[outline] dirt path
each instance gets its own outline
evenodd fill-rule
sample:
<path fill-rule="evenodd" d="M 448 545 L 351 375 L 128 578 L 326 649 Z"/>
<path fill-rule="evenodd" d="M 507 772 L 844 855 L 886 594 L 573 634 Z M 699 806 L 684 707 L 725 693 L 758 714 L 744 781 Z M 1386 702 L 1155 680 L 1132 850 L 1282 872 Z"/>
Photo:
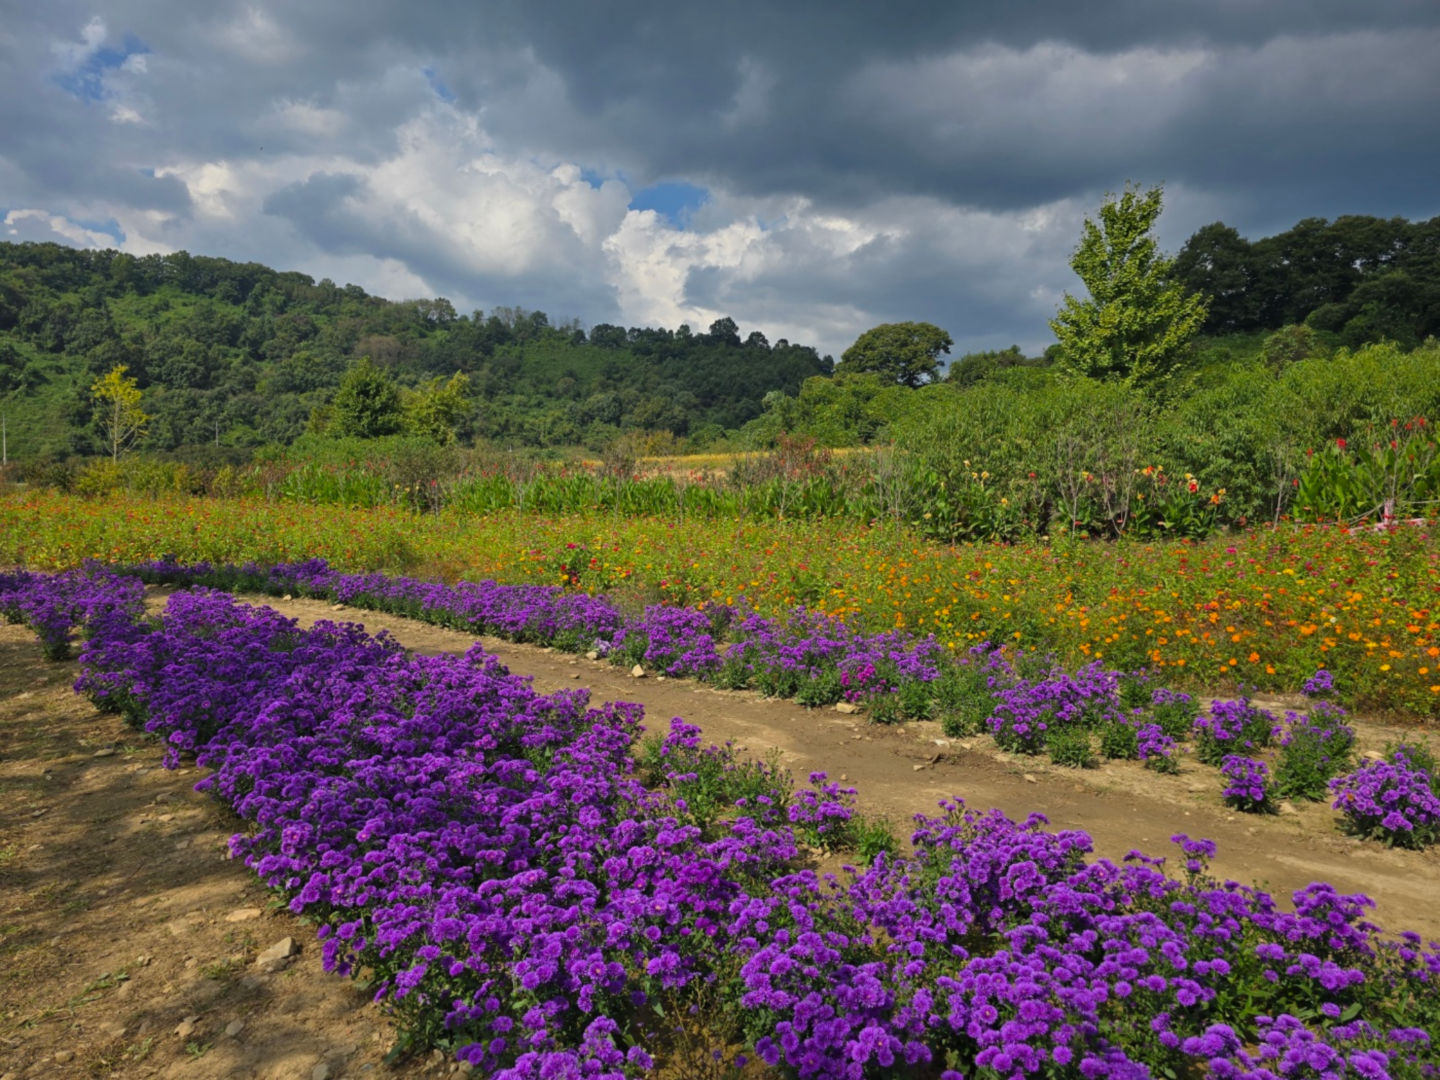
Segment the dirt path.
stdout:
<path fill-rule="evenodd" d="M 383 1065 L 394 1032 L 378 1007 L 350 982 L 322 973 L 312 927 L 279 908 L 244 866 L 225 858 L 225 841 L 238 822 L 192 790 L 198 772 L 162 770 L 159 748 L 71 692 L 76 665 L 46 663 L 30 631 L 0 625 L 0 1077 L 157 1077 L 337 1080 L 375 1075 L 440 1075 L 459 1070 L 442 1056 L 402 1063 L 398 1073 Z M 914 813 L 932 813 L 939 798 L 959 795 L 975 808 L 999 807 L 1015 817 L 1040 810 L 1056 828 L 1085 828 L 1101 854 L 1117 858 L 1135 846 L 1161 854 L 1175 831 L 1217 840 L 1217 873 L 1281 893 L 1319 879 L 1378 899 L 1376 922 L 1440 938 L 1440 854 L 1389 851 L 1339 835 L 1328 807 L 1304 807 L 1295 815 L 1258 819 L 1230 813 L 1220 803 L 1216 773 L 1187 761 L 1179 777 L 1163 777 L 1127 763 L 1080 773 L 998 753 L 988 738 L 944 742 L 933 724 L 881 729 L 855 717 L 676 680 L 636 677 L 604 663 L 485 638 L 484 645 L 543 691 L 588 685 L 595 700 L 641 701 L 654 728 L 682 715 L 716 742 L 731 740 L 758 756 L 775 747 L 798 779 L 819 769 L 858 788 L 864 808 L 890 816 L 903 836 Z M 407 647 L 426 653 L 463 651 L 474 642 L 468 635 L 313 601 L 268 601 L 307 624 L 321 618 L 363 622 L 371 630 L 389 629 Z M 288 936 L 299 954 L 266 966 L 260 957 Z M 1376 747 L 1396 734 L 1367 724 L 1361 737 Z"/>
<path fill-rule="evenodd" d="M 774 747 L 800 783 L 812 771 L 822 771 L 857 788 L 863 807 L 887 815 L 905 837 L 915 814 L 933 814 L 940 799 L 958 796 L 974 809 L 1000 808 L 1013 817 L 1042 812 L 1054 828 L 1079 828 L 1091 833 L 1098 853 L 1118 860 L 1137 846 L 1151 854 L 1168 854 L 1174 833 L 1213 839 L 1220 847 L 1213 868 L 1218 876 L 1264 887 L 1283 897 L 1313 881 L 1327 881 L 1343 892 L 1362 892 L 1378 901 L 1374 920 L 1391 930 L 1411 929 L 1440 941 L 1440 848 L 1421 853 L 1391 850 L 1341 834 L 1328 804 L 1297 804 L 1294 813 L 1263 817 L 1236 813 L 1222 806 L 1218 771 L 1185 758 L 1178 776 L 1161 776 L 1133 762 L 1108 763 L 1093 771 L 1052 767 L 1048 761 L 1001 753 L 988 737 L 948 741 L 933 722 L 891 727 L 866 724 L 863 717 L 813 709 L 747 692 L 722 691 L 688 680 L 631 677 L 626 669 L 540 648 L 483 637 L 482 643 L 516 673 L 531 676 L 538 691 L 589 686 L 594 701 L 625 700 L 644 704 L 649 728 L 662 729 L 675 715 L 701 727 L 710 742 L 732 741 L 759 758 Z M 422 653 L 461 652 L 475 641 L 471 636 L 397 617 L 309 600 L 268 600 L 256 597 L 308 625 L 319 619 L 363 622 L 371 631 L 388 630 L 405 646 Z M 1360 723 L 1360 749 L 1376 749 L 1406 734 L 1399 729 Z"/>

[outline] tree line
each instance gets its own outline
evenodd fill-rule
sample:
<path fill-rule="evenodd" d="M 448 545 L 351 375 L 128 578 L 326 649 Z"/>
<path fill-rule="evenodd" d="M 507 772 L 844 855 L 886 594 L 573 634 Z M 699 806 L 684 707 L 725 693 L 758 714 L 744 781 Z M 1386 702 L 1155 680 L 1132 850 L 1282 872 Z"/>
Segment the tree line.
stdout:
<path fill-rule="evenodd" d="M 208 445 L 241 449 L 288 442 L 338 416 L 344 432 L 369 429 L 352 411 L 332 409 L 347 378 L 384 382 L 381 398 L 395 398 L 391 417 L 377 420 L 381 430 L 401 424 L 469 441 L 482 437 L 509 446 L 602 445 L 628 430 L 664 431 L 700 442 L 741 426 L 763 412 L 763 398 L 772 391 L 795 393 L 806 378 L 830 373 L 834 363 L 811 347 L 742 331 L 728 316 L 704 330 L 552 324 L 546 312 L 511 307 L 460 315 L 445 298 L 391 302 L 349 286 L 247 263 L 180 253 L 142 257 L 49 244 L 0 244 L 0 405 L 8 415 L 11 456 L 110 452 L 102 417 L 109 402 L 95 398 L 94 383 L 122 366 L 144 398 L 147 448 L 165 450 Z"/>
<path fill-rule="evenodd" d="M 1066 298 L 1051 324 L 1058 341 L 1041 356 L 1026 356 L 1018 346 L 946 359 L 954 344 L 949 332 L 924 321 L 883 324 L 862 333 L 837 364 L 813 348 L 742 331 L 728 316 L 704 330 L 579 325 L 513 306 L 462 315 L 443 297 L 394 302 L 308 275 L 185 253 L 143 256 L 42 244 L 0 244 L 0 407 L 6 414 L 12 455 L 116 452 L 115 389 L 100 395 L 96 388 L 115 373 L 144 398 L 144 446 L 162 451 L 203 445 L 237 450 L 291 442 L 304 432 L 363 437 L 407 432 L 442 442 L 484 439 L 511 446 L 607 445 L 625 432 L 662 433 L 697 449 L 727 438 L 765 445 L 784 432 L 811 434 L 830 445 L 873 442 L 911 408 L 913 391 L 942 381 L 960 389 L 985 384 L 1040 387 L 1059 377 L 1115 381 L 1156 394 L 1186 394 L 1223 380 L 1227 363 L 1278 371 L 1308 357 L 1386 340 L 1408 350 L 1440 332 L 1440 217 L 1421 222 L 1360 216 L 1304 220 L 1282 233 L 1250 242 L 1221 221 L 1198 229 L 1172 259 L 1161 255 L 1150 232 L 1161 207 L 1161 191 L 1126 188 L 1087 222 L 1071 263 L 1086 291 Z"/>

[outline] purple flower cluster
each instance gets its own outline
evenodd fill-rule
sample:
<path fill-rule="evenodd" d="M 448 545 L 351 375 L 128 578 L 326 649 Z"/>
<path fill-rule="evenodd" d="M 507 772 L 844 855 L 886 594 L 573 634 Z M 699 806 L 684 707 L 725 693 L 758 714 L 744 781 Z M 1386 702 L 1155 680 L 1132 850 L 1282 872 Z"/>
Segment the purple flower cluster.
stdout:
<path fill-rule="evenodd" d="M 1164 731 L 1159 723 L 1146 723 L 1139 726 L 1137 733 L 1138 755 L 1148 768 L 1163 773 L 1172 773 L 1178 771 L 1177 750 L 1175 740 Z"/>
<path fill-rule="evenodd" d="M 143 584 L 134 578 L 117 575 L 96 567 L 52 575 L 38 574 L 22 570 L 0 574 L 0 615 L 8 621 L 28 626 L 38 636 L 46 657 L 56 660 L 68 659 L 77 632 L 109 627 L 122 628 L 133 622 L 143 609 Z"/>
<path fill-rule="evenodd" d="M 1219 766 L 1228 755 L 1249 755 L 1269 745 L 1275 725 L 1275 719 L 1270 713 L 1253 705 L 1248 698 L 1243 697 L 1233 700 L 1214 700 L 1208 715 L 1198 717 L 1194 722 L 1194 730 L 1197 737 L 1197 757 L 1204 763 Z"/>
<path fill-rule="evenodd" d="M 1273 792 L 1270 771 L 1267 765 L 1262 761 L 1241 755 L 1227 755 L 1223 761 L 1220 772 L 1227 782 L 1222 796 L 1227 805 L 1245 812 L 1258 813 L 1271 812 L 1274 808 Z"/>
<path fill-rule="evenodd" d="M 801 862 L 796 831 L 838 823 L 852 794 L 816 774 L 808 795 L 774 794 L 770 773 L 755 779 L 764 798 L 698 824 L 688 817 L 681 792 L 727 772 L 726 755 L 701 749 L 696 729 L 677 723 L 656 752 L 657 786 L 648 786 L 633 753 L 640 732 L 638 706 L 589 707 L 584 690 L 542 696 L 477 647 L 464 656 L 416 657 L 354 625 L 321 623 L 312 629 L 213 591 L 176 593 L 160 623 L 101 615 L 87 621 L 81 680 L 105 701 L 123 693 L 139 723 L 212 772 L 202 783 L 248 824 L 231 849 L 319 927 L 326 966 L 372 979 L 415 1041 L 453 1046 L 461 1059 L 502 1080 L 548 1077 L 634 1078 L 649 1073 L 676 1030 L 714 1029 L 718 1044 L 745 1041 L 766 1064 L 805 1079 L 880 1075 L 1136 1077 L 1162 1075 L 1305 1076 L 1300 1060 L 1331 1076 L 1335 1061 L 1364 1076 L 1433 1076 L 1437 1050 L 1424 1031 L 1440 1028 L 1440 953 L 1412 936 L 1391 941 L 1361 919 L 1370 901 L 1318 885 L 1297 893 L 1289 913 L 1263 892 L 1207 877 L 1213 843 L 1176 836 L 1186 861 L 1183 881 L 1140 853 L 1120 865 L 1092 857 L 1089 836 L 945 803 L 940 817 L 919 819 L 911 855 L 881 857 L 843 881 L 817 875 Z M 128 595 L 95 579 L 93 613 L 124 611 Z"/>
<path fill-rule="evenodd" d="M 1255 1050 L 1242 1049 L 1234 1032 L 1226 1028 L 1196 1046 L 1196 1057 L 1209 1058 L 1210 1074 L 1220 1080 L 1329 1080 L 1352 1076 L 1362 1080 L 1392 1080 L 1398 1064 L 1403 1071 L 1399 1075 L 1434 1076 L 1433 1070 L 1415 1067 L 1403 1050 L 1386 1050 L 1385 1046 L 1423 1045 L 1429 1038 L 1418 1028 L 1396 1028 L 1383 1033 L 1363 1019 L 1333 1025 L 1324 1035 L 1318 1034 L 1296 1015 L 1284 1014 L 1276 1017 L 1260 1016 L 1256 1021 L 1259 1033 Z M 1334 1020 L 1342 1015 L 1338 1006 L 1331 1005 L 1324 1015 Z"/>
<path fill-rule="evenodd" d="M 1322 697 L 1333 692 L 1334 686 L 1333 673 L 1323 668 L 1316 671 L 1314 675 L 1307 679 L 1302 686 L 1302 693 L 1311 698 Z"/>
<path fill-rule="evenodd" d="M 834 681 L 832 700 L 839 700 L 844 688 L 862 696 L 890 690 L 906 682 L 932 683 L 949 664 L 949 656 L 934 637 L 896 631 L 868 635 L 835 618 L 799 609 L 776 621 L 739 607 L 709 603 L 695 610 L 653 604 L 637 619 L 627 619 L 607 597 L 581 594 L 550 586 L 507 586 L 492 581 L 446 584 L 378 574 L 346 574 L 333 570 L 321 559 L 269 567 L 187 564 L 163 559 L 132 568 L 144 580 L 185 585 L 205 584 L 237 591 L 317 596 L 359 607 L 385 611 L 471 632 L 606 656 L 618 663 L 649 665 L 670 675 L 706 679 L 737 688 L 752 686 L 775 696 L 795 696 L 816 681 Z"/>
<path fill-rule="evenodd" d="M 1044 750 L 1051 729 L 1066 726 L 1076 726 L 1093 729 L 1110 722 L 1123 722 L 1126 718 L 1119 699 L 1120 674 L 1103 668 L 1098 660 L 1070 674 L 1056 668 L 1037 678 L 1019 678 L 999 692 L 997 705 L 989 721 L 991 733 L 1002 748 L 1014 752 L 1037 754 Z"/>
<path fill-rule="evenodd" d="M 1387 760 L 1367 761 L 1354 771 L 1331 781 L 1329 787 L 1334 799 L 1333 808 L 1341 812 L 1350 831 L 1362 837 L 1380 839 L 1388 845 L 1421 849 L 1440 840 L 1440 779 L 1415 763 L 1402 747 Z"/>
<path fill-rule="evenodd" d="M 809 787 L 795 791 L 788 809 L 788 819 L 799 838 L 815 847 L 832 848 L 835 836 L 844 834 L 854 815 L 856 788 L 842 786 L 830 780 L 825 772 L 812 772 L 809 777 Z"/>

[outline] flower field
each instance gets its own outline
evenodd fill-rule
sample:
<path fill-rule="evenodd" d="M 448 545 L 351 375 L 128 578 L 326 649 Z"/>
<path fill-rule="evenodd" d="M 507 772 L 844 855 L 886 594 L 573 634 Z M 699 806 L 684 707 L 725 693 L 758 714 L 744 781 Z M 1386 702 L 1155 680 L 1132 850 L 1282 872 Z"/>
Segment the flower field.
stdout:
<path fill-rule="evenodd" d="M 951 547 L 919 541 L 901 529 L 830 521 L 737 522 L 614 515 L 453 517 L 229 500 L 82 499 L 38 492 L 0 498 L 0 559 L 40 569 L 62 569 L 85 559 L 138 563 L 168 553 L 184 560 L 284 562 L 321 555 L 342 570 L 384 569 L 440 578 L 554 584 L 632 604 L 745 603 L 761 614 L 776 615 L 800 604 L 872 631 L 899 628 L 930 635 L 957 654 L 984 640 L 1053 652 L 1071 667 L 1095 658 L 1121 670 L 1146 666 L 1177 686 L 1295 691 L 1318 667 L 1332 670 L 1348 704 L 1425 719 L 1440 714 L 1440 550 L 1426 527 L 1362 533 L 1317 526 L 1259 529 L 1200 542 L 1034 543 Z"/>
<path fill-rule="evenodd" d="M 1267 893 L 1207 876 L 1208 842 L 1177 836 L 1179 873 L 1138 851 L 1122 864 L 1088 858 L 1089 837 L 949 804 L 917 826 L 912 848 L 834 879 L 816 874 L 800 845 L 856 845 L 850 794 L 818 775 L 796 792 L 782 772 L 701 747 L 696 730 L 680 722 L 642 749 L 636 708 L 590 709 L 583 690 L 540 696 L 478 648 L 463 656 L 417 657 L 350 624 L 309 628 L 204 587 L 175 593 L 161 619 L 145 617 L 139 578 L 97 570 L 59 575 L 0 575 L 0 609 L 34 627 L 53 656 L 82 639 L 80 690 L 166 742 L 174 764 L 191 758 L 212 771 L 201 783 L 247 823 L 231 847 L 298 912 L 317 920 L 328 968 L 373 980 L 414 1045 L 439 1045 L 493 1077 L 642 1077 L 702 1036 L 738 1074 L 768 1066 L 792 1076 L 1319 1077 L 1434 1078 L 1440 1062 L 1430 1034 L 1440 1027 L 1440 953 L 1411 934 L 1385 938 L 1363 918 L 1369 901 L 1313 884 L 1284 912 Z M 489 623 L 605 631 L 621 647 L 634 622 L 580 595 L 479 585 L 443 592 Z M 1097 670 L 1071 677 L 1013 675 L 1047 692 L 1009 696 L 1010 713 L 1043 698 L 1070 722 L 1120 698 L 1121 675 Z M 334 574 L 314 564 L 274 570 L 274 582 L 312 580 L 372 597 L 441 598 L 434 586 Z M 1212 715 L 1215 736 L 1244 734 L 1243 708 Z M 1155 696 L 1156 722 L 1171 718 L 1169 695 Z M 755 636 L 784 642 L 756 615 Z M 172 562 L 147 571 L 185 577 Z"/>

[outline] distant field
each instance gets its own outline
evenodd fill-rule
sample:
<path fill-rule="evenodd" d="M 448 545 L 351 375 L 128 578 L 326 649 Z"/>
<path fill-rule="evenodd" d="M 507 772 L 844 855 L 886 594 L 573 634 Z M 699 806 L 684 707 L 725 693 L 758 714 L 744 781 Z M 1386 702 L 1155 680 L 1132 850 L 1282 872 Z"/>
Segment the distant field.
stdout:
<path fill-rule="evenodd" d="M 47 492 L 0 498 L 0 560 L 46 569 L 74 566 L 88 557 L 121 562 L 173 554 L 183 560 L 278 562 L 319 556 L 349 570 L 383 569 L 437 577 L 544 583 L 615 594 L 627 603 L 745 602 L 770 615 L 800 604 L 876 628 L 899 627 L 934 635 L 954 651 L 986 639 L 1053 651 L 1071 666 L 1097 657 L 1118 668 L 1150 666 L 1175 684 L 1290 691 L 1319 666 L 1331 668 L 1343 697 L 1357 705 L 1425 719 L 1440 714 L 1440 553 L 1428 528 L 1361 534 L 1314 526 L 1259 530 L 1196 542 L 1044 543 L 948 546 L 926 543 L 895 527 L 864 528 L 846 521 L 754 522 L 625 517 L 617 514 L 448 516 L 235 500 L 82 499 Z"/>

